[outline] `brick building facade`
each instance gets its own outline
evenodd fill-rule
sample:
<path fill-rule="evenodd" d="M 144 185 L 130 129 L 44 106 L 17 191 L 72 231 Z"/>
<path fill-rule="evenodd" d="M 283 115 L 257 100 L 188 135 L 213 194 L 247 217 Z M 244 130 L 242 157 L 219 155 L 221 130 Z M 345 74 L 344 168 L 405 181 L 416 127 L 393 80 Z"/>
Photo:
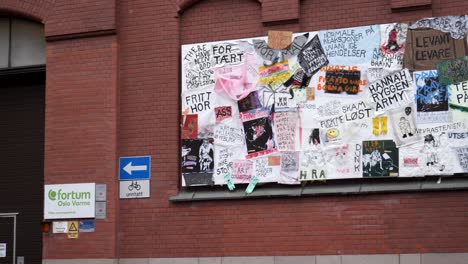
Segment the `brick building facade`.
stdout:
<path fill-rule="evenodd" d="M 47 48 L 45 111 L 44 180 L 46 184 L 93 182 L 107 184 L 107 219 L 96 221 L 96 232 L 80 235 L 79 240 L 69 240 L 64 236 L 49 233 L 43 235 L 43 258 L 46 263 L 222 263 L 412 263 L 468 263 L 468 203 L 468 191 L 462 190 L 344 195 L 334 194 L 325 196 L 186 202 L 175 203 L 170 201 L 180 190 L 179 134 L 180 98 L 180 45 L 186 44 L 266 35 L 268 30 L 309 31 L 402 21 L 412 21 L 422 17 L 468 14 L 468 2 L 461 0 L 378 1 L 348 0 L 339 2 L 303 0 L 185 0 L 175 1 L 121 0 L 69 1 L 35 0 L 24 1 L 4 0 L 0 2 L 1 12 L 38 21 L 44 23 Z M 151 199 L 118 200 L 117 157 L 152 155 Z"/>

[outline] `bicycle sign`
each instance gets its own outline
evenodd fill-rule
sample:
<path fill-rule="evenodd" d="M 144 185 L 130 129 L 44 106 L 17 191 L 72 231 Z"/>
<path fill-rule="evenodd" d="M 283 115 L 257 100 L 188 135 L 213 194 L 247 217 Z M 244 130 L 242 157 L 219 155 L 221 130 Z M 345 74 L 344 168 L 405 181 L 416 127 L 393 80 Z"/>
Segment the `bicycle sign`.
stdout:
<path fill-rule="evenodd" d="M 123 199 L 129 199 L 146 198 L 150 197 L 150 181 L 148 180 L 131 180 L 129 181 L 120 181 L 120 198 Z"/>

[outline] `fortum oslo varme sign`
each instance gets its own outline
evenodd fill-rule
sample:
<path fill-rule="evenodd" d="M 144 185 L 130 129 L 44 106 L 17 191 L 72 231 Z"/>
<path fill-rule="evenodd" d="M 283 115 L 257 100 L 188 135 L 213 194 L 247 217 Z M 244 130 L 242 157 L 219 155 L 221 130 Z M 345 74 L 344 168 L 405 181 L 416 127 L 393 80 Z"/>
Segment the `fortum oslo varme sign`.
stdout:
<path fill-rule="evenodd" d="M 44 200 L 44 219 L 61 219 L 84 218 L 95 218 L 95 183 L 81 183 L 79 184 L 69 184 L 45 185 Z"/>

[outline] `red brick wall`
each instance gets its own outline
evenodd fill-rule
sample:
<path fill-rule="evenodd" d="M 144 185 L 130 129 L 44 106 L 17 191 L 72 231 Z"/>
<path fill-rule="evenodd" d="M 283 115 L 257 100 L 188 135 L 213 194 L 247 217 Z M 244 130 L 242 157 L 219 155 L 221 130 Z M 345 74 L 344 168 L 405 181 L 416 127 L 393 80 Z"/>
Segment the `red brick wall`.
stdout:
<path fill-rule="evenodd" d="M 115 257 L 116 247 L 117 209 L 118 187 L 116 181 L 117 159 L 117 46 L 115 36 L 100 37 L 69 40 L 48 43 L 47 52 L 45 159 L 45 184 L 54 184 L 92 182 L 107 184 L 107 218 L 103 220 L 96 220 L 96 227 L 97 233 L 81 233 L 78 241 L 68 240 L 65 235 L 48 234 L 44 236 L 44 258 L 110 258 Z"/>
<path fill-rule="evenodd" d="M 51 36 L 69 34 L 90 32 L 91 31 L 108 30 L 115 29 L 115 0 L 81 0 L 79 1 L 57 0 L 46 22 L 46 35 Z"/>
<path fill-rule="evenodd" d="M 117 115 L 118 111 L 117 66 L 117 37 L 111 34 L 116 26 L 116 5 L 114 0 L 73 1 L 29 0 L 25 1 L 11 0 L 1 0 L 0 5 L 0 13 L 14 16 L 18 15 L 39 21 L 45 24 L 45 35 L 50 40 L 47 46 L 47 66 L 46 89 L 44 179 L 46 184 L 93 182 L 107 184 L 107 219 L 96 221 L 96 228 L 100 232 L 81 234 L 79 240 L 69 240 L 63 235 L 46 234 L 43 240 L 43 258 L 113 258 L 117 257 L 118 216 L 118 183 L 116 178 L 117 166 Z"/>
<path fill-rule="evenodd" d="M 375 1 L 353 0 L 336 2 L 324 1 L 301 1 L 298 23 L 270 26 L 262 22 L 262 4 L 253 0 L 213 0 L 191 1 L 192 5 L 182 13 L 178 19 L 173 18 L 173 6 L 141 1 L 119 1 L 118 22 L 120 51 L 119 58 L 120 88 L 121 94 L 119 140 L 120 155 L 152 155 L 152 199 L 142 200 L 125 200 L 120 202 L 120 239 L 119 256 L 124 258 L 143 257 L 237 256 L 273 255 L 354 254 L 432 252 L 468 252 L 468 227 L 464 224 L 468 219 L 468 192 L 446 192 L 328 197 L 315 198 L 265 199 L 250 201 L 220 201 L 171 204 L 166 199 L 177 192 L 179 177 L 178 161 L 179 149 L 178 131 L 180 80 L 178 66 L 180 59 L 179 45 L 182 44 L 265 35 L 269 29 L 305 31 L 408 20 L 431 16 L 437 11 L 437 15 L 462 14 L 468 8 L 468 4 L 462 1 L 446 3 L 434 2 L 431 9 L 392 12 L 390 1 Z M 445 6 L 459 6 L 456 12 Z"/>

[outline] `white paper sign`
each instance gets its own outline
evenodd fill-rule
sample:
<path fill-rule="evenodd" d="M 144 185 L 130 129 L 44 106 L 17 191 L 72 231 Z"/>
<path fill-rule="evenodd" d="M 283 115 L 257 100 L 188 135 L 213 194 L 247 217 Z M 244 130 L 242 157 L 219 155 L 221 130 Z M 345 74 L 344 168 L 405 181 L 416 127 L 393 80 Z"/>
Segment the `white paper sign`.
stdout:
<path fill-rule="evenodd" d="M 67 184 L 45 185 L 44 200 L 44 219 L 62 219 L 85 218 L 95 218 L 95 183 L 81 183 L 79 184 Z"/>
<path fill-rule="evenodd" d="M 6 257 L 6 245 L 8 244 L 4 243 L 0 243 L 0 256 L 1 258 Z"/>
<path fill-rule="evenodd" d="M 120 198 L 123 199 L 127 199 L 146 198 L 150 197 L 150 181 L 148 180 L 136 180 L 134 181 L 120 181 Z"/>
<path fill-rule="evenodd" d="M 53 225 L 53 233 L 68 233 L 68 221 L 54 221 L 52 227 Z"/>

